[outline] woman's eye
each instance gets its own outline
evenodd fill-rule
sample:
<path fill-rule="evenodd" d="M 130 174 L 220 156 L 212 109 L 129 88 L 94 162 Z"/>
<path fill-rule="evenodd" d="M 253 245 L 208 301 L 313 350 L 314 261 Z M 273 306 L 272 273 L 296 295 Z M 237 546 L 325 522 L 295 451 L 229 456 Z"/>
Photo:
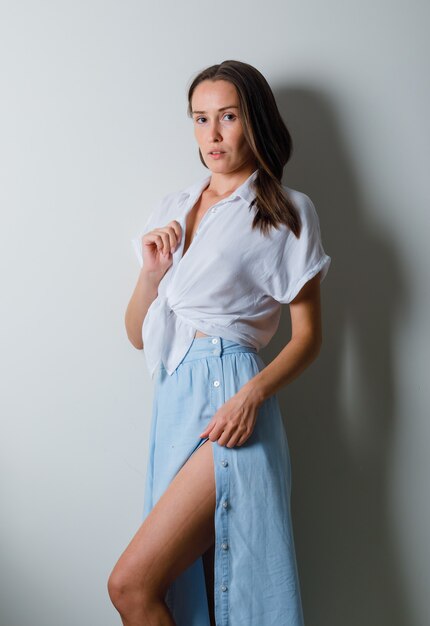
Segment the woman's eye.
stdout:
<path fill-rule="evenodd" d="M 207 119 L 203 116 L 202 116 L 195 118 L 195 120 L 198 124 L 199 122 L 199 120 L 205 120 Z M 234 119 L 236 115 L 227 113 L 224 115 L 224 117 L 229 116 Z M 229 120 L 227 121 L 231 121 L 233 120 Z"/>

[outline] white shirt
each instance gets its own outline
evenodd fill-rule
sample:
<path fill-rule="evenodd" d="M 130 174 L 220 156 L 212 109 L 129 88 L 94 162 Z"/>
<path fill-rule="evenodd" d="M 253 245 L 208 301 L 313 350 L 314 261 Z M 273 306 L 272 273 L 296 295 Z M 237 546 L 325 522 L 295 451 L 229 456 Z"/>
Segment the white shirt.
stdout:
<path fill-rule="evenodd" d="M 165 226 L 174 219 L 181 223 L 182 235 L 178 248 L 174 251 L 172 264 L 159 283 L 158 295 L 148 309 L 142 328 L 142 337 L 147 365 L 152 379 L 161 360 L 169 375 L 174 372 L 191 345 L 196 329 L 208 335 L 217 335 L 260 350 L 268 344 L 278 328 L 282 304 L 291 302 L 306 282 L 321 271 L 320 281 L 324 279 L 331 263 L 331 257 L 324 252 L 321 239 L 319 220 L 314 204 L 306 194 L 283 185 L 300 214 L 302 229 L 299 240 L 285 224 L 279 225 L 278 229 L 271 227 L 269 235 L 262 234 L 259 228 L 251 229 L 255 205 L 249 210 L 249 204 L 255 196 L 251 183 L 257 175 L 257 169 L 233 193 L 210 207 L 203 217 L 185 255 L 181 258 L 185 240 L 186 216 L 211 180 L 211 174 L 180 191 L 168 193 L 152 211 L 138 236 L 131 240 L 141 267 L 143 260 L 141 237 L 154 228 Z"/>

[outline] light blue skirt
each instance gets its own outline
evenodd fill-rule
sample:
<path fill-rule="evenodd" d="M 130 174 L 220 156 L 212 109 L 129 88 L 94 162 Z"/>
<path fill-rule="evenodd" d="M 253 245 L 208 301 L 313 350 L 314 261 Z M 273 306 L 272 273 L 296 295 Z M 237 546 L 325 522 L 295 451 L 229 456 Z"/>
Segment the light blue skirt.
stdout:
<path fill-rule="evenodd" d="M 253 432 L 244 445 L 228 448 L 212 442 L 216 486 L 214 586 L 216 626 L 304 626 L 290 505 L 291 487 L 291 464 L 286 434 L 276 393 L 261 404 Z M 144 520 L 178 471 L 196 449 L 207 440 L 199 437 L 216 411 L 248 381 L 264 368 L 265 364 L 255 349 L 215 335 L 208 337 L 197 337 L 175 371 L 170 376 L 160 364 L 155 383 L 143 515 Z M 175 580 L 166 593 L 166 601 L 177 626 L 210 626 L 202 556 Z"/>

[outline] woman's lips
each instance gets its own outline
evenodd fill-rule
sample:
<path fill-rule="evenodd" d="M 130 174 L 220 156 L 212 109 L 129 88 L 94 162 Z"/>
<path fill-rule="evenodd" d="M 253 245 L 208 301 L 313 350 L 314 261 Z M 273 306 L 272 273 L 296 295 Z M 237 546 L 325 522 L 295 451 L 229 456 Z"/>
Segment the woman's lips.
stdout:
<path fill-rule="evenodd" d="M 225 155 L 225 152 L 222 152 L 218 153 L 209 153 L 209 157 L 210 155 L 213 159 L 217 160 Z"/>

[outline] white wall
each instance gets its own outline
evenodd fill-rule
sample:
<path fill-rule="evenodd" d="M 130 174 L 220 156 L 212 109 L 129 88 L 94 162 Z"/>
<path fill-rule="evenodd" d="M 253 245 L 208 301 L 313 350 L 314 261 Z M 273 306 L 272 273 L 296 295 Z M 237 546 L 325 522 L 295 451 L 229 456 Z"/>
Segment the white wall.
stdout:
<path fill-rule="evenodd" d="M 320 215 L 325 249 L 334 259 L 323 289 L 324 347 L 319 359 L 280 396 L 293 460 L 293 513 L 307 626 L 428 626 L 428 582 L 430 578 L 429 496 L 425 486 L 430 471 L 428 406 L 429 302 L 429 161 L 428 2 L 265 2 L 255 7 L 244 1 L 219 4 L 79 1 L 38 3 L 26 1 L 1 4 L 0 31 L 1 372 L 1 626 L 113 626 L 121 622 L 106 593 L 107 576 L 141 521 L 152 390 L 143 355 L 128 343 L 122 318 L 139 270 L 130 241 L 161 194 L 183 187 L 206 173 L 198 158 L 190 120 L 186 116 L 186 88 L 201 68 L 231 58 L 252 63 L 268 78 L 295 141 L 295 155 L 285 172 L 285 182 L 311 195 Z M 261 356 L 268 363 L 288 340 L 288 310 L 277 335 Z"/>

